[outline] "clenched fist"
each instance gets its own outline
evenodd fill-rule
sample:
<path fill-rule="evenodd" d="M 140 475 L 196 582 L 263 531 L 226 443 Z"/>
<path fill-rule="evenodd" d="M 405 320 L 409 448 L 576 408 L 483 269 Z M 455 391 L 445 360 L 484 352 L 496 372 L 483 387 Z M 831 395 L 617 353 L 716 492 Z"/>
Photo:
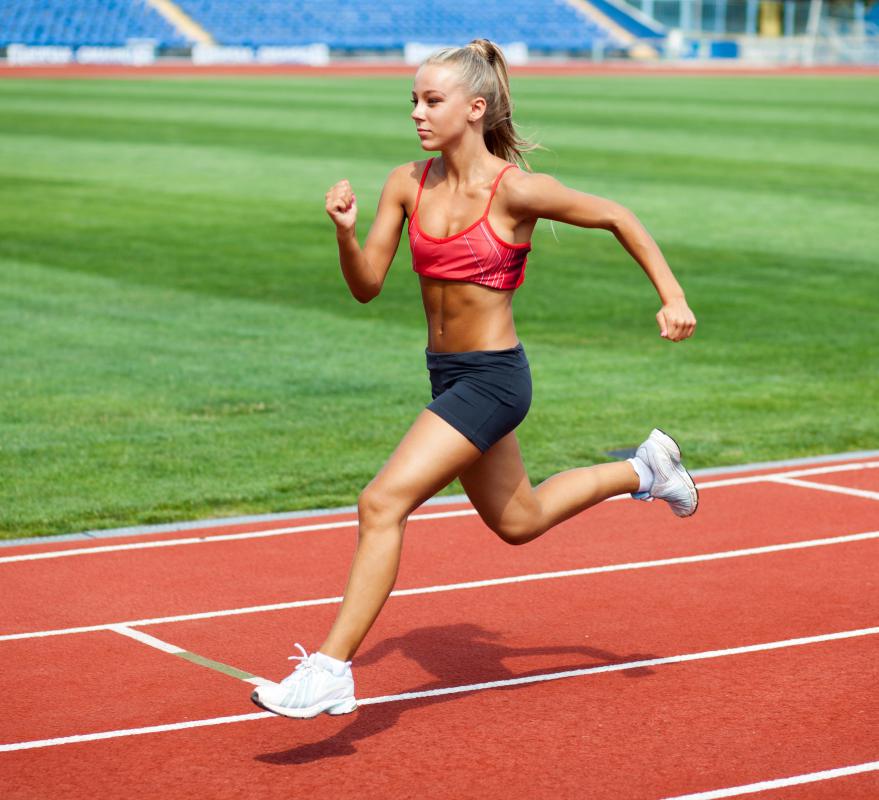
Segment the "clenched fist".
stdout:
<path fill-rule="evenodd" d="M 693 334 L 696 326 L 696 319 L 686 302 L 683 298 L 676 298 L 666 303 L 656 315 L 657 322 L 660 329 L 660 336 L 675 342 L 688 338 Z"/>
<path fill-rule="evenodd" d="M 348 180 L 341 180 L 332 187 L 326 194 L 326 211 L 336 225 L 338 229 L 346 231 L 353 230 L 355 224 L 357 213 L 356 197 Z"/>

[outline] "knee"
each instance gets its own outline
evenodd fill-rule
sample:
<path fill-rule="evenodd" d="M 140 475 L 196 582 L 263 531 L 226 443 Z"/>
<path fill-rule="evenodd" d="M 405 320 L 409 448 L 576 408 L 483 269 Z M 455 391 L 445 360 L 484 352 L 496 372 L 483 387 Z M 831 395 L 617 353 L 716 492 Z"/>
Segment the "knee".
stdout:
<path fill-rule="evenodd" d="M 543 531 L 536 519 L 522 518 L 506 520 L 502 519 L 487 523 L 492 531 L 504 542 L 511 545 L 523 545 L 538 537 Z"/>
<path fill-rule="evenodd" d="M 401 528 L 407 515 L 406 511 L 395 497 L 377 485 L 371 483 L 362 490 L 358 498 L 358 518 L 361 535 L 371 531 L 392 526 Z"/>

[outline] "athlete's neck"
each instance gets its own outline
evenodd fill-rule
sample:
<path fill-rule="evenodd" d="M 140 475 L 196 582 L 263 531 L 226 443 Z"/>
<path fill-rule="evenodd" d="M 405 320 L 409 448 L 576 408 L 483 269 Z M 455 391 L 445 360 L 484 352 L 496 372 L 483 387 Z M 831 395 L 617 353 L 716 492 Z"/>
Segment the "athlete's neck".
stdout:
<path fill-rule="evenodd" d="M 456 147 L 443 150 L 440 156 L 435 158 L 434 167 L 435 172 L 444 177 L 451 191 L 457 191 L 459 187 L 468 187 L 482 185 L 488 180 L 492 179 L 497 172 L 496 159 L 485 147 L 484 140 L 480 139 L 476 141 L 460 142 Z"/>

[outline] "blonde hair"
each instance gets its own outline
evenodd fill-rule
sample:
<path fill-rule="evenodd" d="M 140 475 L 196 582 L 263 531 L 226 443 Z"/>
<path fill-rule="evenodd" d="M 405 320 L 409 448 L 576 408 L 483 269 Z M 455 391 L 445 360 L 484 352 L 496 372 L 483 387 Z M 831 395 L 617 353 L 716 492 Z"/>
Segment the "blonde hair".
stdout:
<path fill-rule="evenodd" d="M 439 50 L 428 57 L 422 64 L 452 65 L 459 71 L 463 87 L 473 95 L 483 97 L 486 102 L 486 111 L 483 120 L 483 135 L 487 149 L 494 155 L 512 163 L 521 162 L 527 169 L 531 169 L 524 154 L 543 147 L 519 136 L 512 121 L 512 102 L 510 93 L 507 63 L 500 48 L 488 39 L 476 39 L 463 47 L 450 47 Z"/>

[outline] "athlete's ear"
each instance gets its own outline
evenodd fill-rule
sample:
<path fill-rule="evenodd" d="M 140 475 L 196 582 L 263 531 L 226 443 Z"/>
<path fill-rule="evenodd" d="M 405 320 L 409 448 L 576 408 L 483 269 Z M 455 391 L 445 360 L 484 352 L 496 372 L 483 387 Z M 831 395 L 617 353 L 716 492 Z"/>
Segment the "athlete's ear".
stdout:
<path fill-rule="evenodd" d="M 470 111 L 468 115 L 468 121 L 473 122 L 477 121 L 484 116 L 487 106 L 485 99 L 482 97 L 475 97 L 470 102 Z"/>

